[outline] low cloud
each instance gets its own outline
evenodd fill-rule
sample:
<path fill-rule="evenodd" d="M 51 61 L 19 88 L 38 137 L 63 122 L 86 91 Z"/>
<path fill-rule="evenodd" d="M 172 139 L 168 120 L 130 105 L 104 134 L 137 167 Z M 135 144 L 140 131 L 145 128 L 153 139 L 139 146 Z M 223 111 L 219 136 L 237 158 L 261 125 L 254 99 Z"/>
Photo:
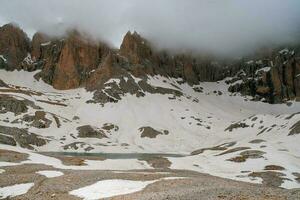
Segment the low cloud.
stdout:
<path fill-rule="evenodd" d="M 94 38 L 103 40 L 118 48 L 123 36 L 129 30 L 135 30 L 148 39 L 158 48 L 175 50 L 179 51 L 192 50 L 198 52 L 207 51 L 223 55 L 233 55 L 247 53 L 259 46 L 271 44 L 280 44 L 298 41 L 300 34 L 300 0 L 294 0 L 214 0 L 190 0 L 186 1 L 178 0 L 90 0 L 84 1 L 80 0 L 2 0 L 0 8 L 0 23 L 14 22 L 20 25 L 23 29 L 31 34 L 35 31 L 41 31 L 53 35 L 63 35 L 67 29 L 76 28 L 89 34 Z"/>

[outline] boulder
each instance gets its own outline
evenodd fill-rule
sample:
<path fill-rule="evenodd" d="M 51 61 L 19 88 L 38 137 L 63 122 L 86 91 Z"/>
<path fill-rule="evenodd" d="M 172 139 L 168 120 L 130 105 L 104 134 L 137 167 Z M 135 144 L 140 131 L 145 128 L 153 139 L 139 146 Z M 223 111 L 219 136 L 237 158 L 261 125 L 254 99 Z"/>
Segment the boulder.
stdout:
<path fill-rule="evenodd" d="M 85 125 L 83 126 L 77 127 L 78 135 L 78 137 L 83 138 L 99 138 L 97 139 L 107 138 L 107 137 L 103 131 L 101 130 L 97 130 L 91 126 L 89 125 Z"/>

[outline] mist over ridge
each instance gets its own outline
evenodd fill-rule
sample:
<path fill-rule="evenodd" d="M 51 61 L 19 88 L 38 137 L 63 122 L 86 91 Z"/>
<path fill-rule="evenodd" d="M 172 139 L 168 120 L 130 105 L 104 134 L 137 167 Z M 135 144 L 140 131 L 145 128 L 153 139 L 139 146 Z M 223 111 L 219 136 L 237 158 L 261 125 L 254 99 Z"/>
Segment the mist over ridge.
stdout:
<path fill-rule="evenodd" d="M 3 0 L 0 9 L 0 24 L 14 22 L 31 35 L 36 31 L 44 32 L 50 35 L 57 36 L 65 34 L 67 30 L 76 29 L 87 33 L 94 39 L 103 40 L 118 49 L 122 39 L 128 30 L 136 31 L 151 42 L 157 49 L 166 49 L 179 52 L 183 51 L 202 52 L 209 52 L 220 55 L 240 55 L 248 53 L 261 46 L 293 43 L 298 40 L 300 28 L 300 2 L 296 0 L 268 0 L 262 1 L 230 0 L 218 1 L 192 0 L 188 1 L 172 0 L 155 0 L 151 1 L 141 0 L 106 1 L 102 0 L 88 0 L 83 2 L 79 0 L 66 1 L 26 0 L 28 1 Z"/>

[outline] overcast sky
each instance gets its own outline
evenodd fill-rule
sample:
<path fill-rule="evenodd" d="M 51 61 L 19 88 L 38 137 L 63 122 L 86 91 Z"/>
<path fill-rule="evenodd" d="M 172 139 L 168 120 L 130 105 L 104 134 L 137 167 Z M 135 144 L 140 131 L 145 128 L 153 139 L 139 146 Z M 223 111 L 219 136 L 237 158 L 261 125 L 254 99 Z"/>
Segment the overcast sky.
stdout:
<path fill-rule="evenodd" d="M 26 31 L 29 35 L 38 30 L 54 35 L 63 34 L 66 30 L 74 27 L 90 34 L 95 38 L 105 40 L 118 48 L 123 36 L 129 30 L 135 30 L 148 39 L 160 48 L 198 50 L 196 51 L 206 50 L 221 54 L 248 52 L 258 45 L 270 43 L 281 43 L 290 42 L 299 39 L 300 23 L 300 0 L 1 0 L 0 13 L 0 24 L 15 22 Z"/>

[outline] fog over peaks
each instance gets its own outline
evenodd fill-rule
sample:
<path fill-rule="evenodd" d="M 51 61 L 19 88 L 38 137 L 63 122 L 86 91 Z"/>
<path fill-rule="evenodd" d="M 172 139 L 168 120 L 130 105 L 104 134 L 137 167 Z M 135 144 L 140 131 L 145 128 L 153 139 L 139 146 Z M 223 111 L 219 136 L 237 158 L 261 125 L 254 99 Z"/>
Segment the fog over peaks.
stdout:
<path fill-rule="evenodd" d="M 95 39 L 103 40 L 118 48 L 124 35 L 129 30 L 135 30 L 150 41 L 157 47 L 162 49 L 203 51 L 207 51 L 223 55 L 235 55 L 249 52 L 260 46 L 271 44 L 280 44 L 294 42 L 299 39 L 300 25 L 300 0 L 294 0 L 190 0 L 186 1 L 178 0 L 87 0 L 28 0 L 24 1 L 18 0 L 1 0 L 0 13 L 0 24 L 15 22 L 27 32 L 31 34 L 36 31 L 41 31 L 53 35 L 62 35 L 69 29 L 75 28 L 89 34 Z"/>

